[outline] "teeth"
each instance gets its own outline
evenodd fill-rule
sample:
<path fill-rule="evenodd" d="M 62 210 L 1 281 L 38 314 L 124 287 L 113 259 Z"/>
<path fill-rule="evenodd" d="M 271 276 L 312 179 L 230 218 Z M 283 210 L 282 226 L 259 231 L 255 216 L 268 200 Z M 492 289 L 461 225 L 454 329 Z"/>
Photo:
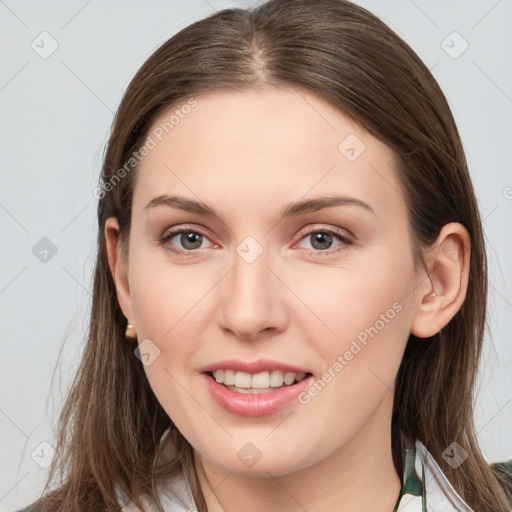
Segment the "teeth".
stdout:
<path fill-rule="evenodd" d="M 225 370 L 224 373 L 224 380 L 222 381 L 217 381 L 226 385 L 234 385 L 235 383 L 235 374 L 236 372 L 232 370 Z"/>
<path fill-rule="evenodd" d="M 244 389 L 264 389 L 282 387 L 283 385 L 291 385 L 304 379 L 307 374 L 303 372 L 299 373 L 287 372 L 285 373 L 279 370 L 270 372 L 266 371 L 255 374 L 250 374 L 246 372 L 237 372 L 230 370 L 219 369 L 213 372 L 213 376 L 216 382 L 229 386 L 233 386 Z"/>
<path fill-rule="evenodd" d="M 269 386 L 270 381 L 269 372 L 262 372 L 252 376 L 251 384 L 252 385 L 247 387 L 249 387 L 261 389 L 268 388 Z"/>
<path fill-rule="evenodd" d="M 251 388 L 252 386 L 251 387 L 252 378 L 250 374 L 243 372 L 236 372 L 235 377 L 235 383 L 234 385 L 239 388 Z"/>
<path fill-rule="evenodd" d="M 283 385 L 284 375 L 282 371 L 273 371 L 270 375 L 269 381 L 270 379 L 269 386 L 272 387 L 279 387 Z"/>
<path fill-rule="evenodd" d="M 290 385 L 295 381 L 296 374 L 289 372 L 291 373 L 286 373 L 284 376 L 284 380 L 285 384 Z"/>

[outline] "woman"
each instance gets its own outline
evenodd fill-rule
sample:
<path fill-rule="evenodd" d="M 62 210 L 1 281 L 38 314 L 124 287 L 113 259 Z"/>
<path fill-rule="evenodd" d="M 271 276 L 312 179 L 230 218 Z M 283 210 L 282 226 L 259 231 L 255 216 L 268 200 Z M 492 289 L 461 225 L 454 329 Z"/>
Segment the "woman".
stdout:
<path fill-rule="evenodd" d="M 482 228 L 462 146 L 449 106 L 431 73 L 411 49 L 373 14 L 344 0 L 272 0 L 253 10 L 223 10 L 182 30 L 159 48 L 135 75 L 119 107 L 108 144 L 98 194 L 99 239 L 90 332 L 82 363 L 61 416 L 56 458 L 49 481 L 60 473 L 63 481 L 31 508 L 35 510 L 76 510 L 320 511 L 511 510 L 510 463 L 489 466 L 480 452 L 473 424 L 473 389 L 484 333 L 487 280 Z"/>

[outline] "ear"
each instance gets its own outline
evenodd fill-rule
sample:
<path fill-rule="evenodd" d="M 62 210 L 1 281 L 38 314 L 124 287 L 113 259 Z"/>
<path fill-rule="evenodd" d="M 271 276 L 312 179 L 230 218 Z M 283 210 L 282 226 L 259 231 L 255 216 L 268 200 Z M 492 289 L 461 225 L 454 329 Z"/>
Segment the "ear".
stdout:
<path fill-rule="evenodd" d="M 134 325 L 134 319 L 128 277 L 128 265 L 122 256 L 119 244 L 119 226 L 116 217 L 111 217 L 106 220 L 104 234 L 105 235 L 109 266 L 114 280 L 118 301 L 122 311 L 130 324 Z"/>
<path fill-rule="evenodd" d="M 446 325 L 459 310 L 465 298 L 468 284 L 470 256 L 470 238 L 466 228 L 459 223 L 449 223 L 442 228 L 436 241 L 424 255 L 428 273 L 418 288 L 418 301 L 411 327 L 411 333 L 420 338 L 425 338 L 433 336 Z"/>

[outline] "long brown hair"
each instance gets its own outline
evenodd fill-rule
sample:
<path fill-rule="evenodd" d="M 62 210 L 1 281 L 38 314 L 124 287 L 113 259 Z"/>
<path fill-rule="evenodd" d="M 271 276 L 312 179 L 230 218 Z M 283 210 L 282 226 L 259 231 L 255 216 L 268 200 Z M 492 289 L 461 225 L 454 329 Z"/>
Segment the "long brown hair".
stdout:
<path fill-rule="evenodd" d="M 419 340 L 411 335 L 397 376 L 392 423 L 392 445 L 395 468 L 402 475 L 402 456 L 405 438 L 421 439 L 461 496 L 476 511 L 510 511 L 510 497 L 480 452 L 473 422 L 473 391 L 486 322 L 487 269 L 481 223 L 462 145 L 450 108 L 434 77 L 411 48 L 376 16 L 346 0 L 272 0 L 256 8 L 222 10 L 183 29 L 154 52 L 133 78 L 117 111 L 105 153 L 98 207 L 98 247 L 89 335 L 82 360 L 60 418 L 56 444 L 58 455 L 51 468 L 44 497 L 37 503 L 41 510 L 77 511 L 118 510 L 116 485 L 143 508 L 138 498 L 145 495 L 157 501 L 156 485 L 171 475 L 185 472 L 199 512 L 207 511 L 193 462 L 192 447 L 175 427 L 152 392 L 142 366 L 124 336 L 126 321 L 119 306 L 107 258 L 104 228 L 107 217 L 115 216 L 119 222 L 123 255 L 126 259 L 136 167 L 125 167 L 145 141 L 154 119 L 169 109 L 211 90 L 241 91 L 285 87 L 308 90 L 332 104 L 390 147 L 398 159 L 397 169 L 406 197 L 417 262 L 422 262 L 420 249 L 432 243 L 445 223 L 459 222 L 467 228 L 471 238 L 470 276 L 466 299 L 456 315 L 443 330 L 428 340 Z M 176 458 L 165 466 L 153 468 L 162 434 L 170 426 L 169 440 L 177 452 Z M 469 453 L 462 466 L 454 470 L 440 455 L 454 441 Z"/>

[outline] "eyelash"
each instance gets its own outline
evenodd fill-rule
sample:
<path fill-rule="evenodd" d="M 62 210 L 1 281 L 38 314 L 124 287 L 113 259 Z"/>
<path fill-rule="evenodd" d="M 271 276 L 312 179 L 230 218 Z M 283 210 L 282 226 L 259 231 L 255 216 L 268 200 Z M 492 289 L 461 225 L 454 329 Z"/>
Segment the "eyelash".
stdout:
<path fill-rule="evenodd" d="M 308 254 L 315 255 L 330 255 L 338 252 L 353 244 L 352 240 L 340 231 L 333 229 L 325 229 L 314 227 L 302 234 L 300 241 L 315 233 L 320 233 L 333 236 L 343 243 L 333 250 L 327 250 L 323 251 L 315 250 L 310 250 Z M 199 230 L 186 227 L 183 227 L 178 229 L 166 232 L 159 240 L 159 244 L 167 250 L 180 256 L 193 256 L 197 249 L 184 251 L 175 249 L 166 243 L 179 234 L 190 233 L 200 235 L 205 238 L 209 238 L 206 234 Z"/>

